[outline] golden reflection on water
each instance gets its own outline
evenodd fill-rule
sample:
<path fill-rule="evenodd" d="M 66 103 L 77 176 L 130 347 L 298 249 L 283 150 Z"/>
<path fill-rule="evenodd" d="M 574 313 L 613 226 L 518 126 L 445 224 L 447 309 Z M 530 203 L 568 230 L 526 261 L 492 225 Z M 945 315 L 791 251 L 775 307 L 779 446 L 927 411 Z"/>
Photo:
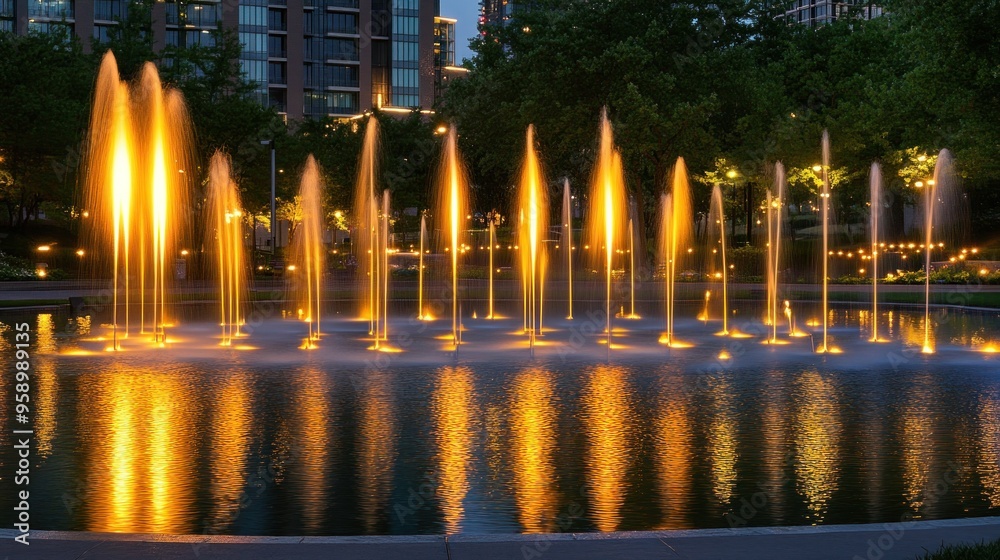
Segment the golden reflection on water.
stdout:
<path fill-rule="evenodd" d="M 526 533 L 550 532 L 555 530 L 554 520 L 557 514 L 554 459 L 556 444 L 557 400 L 552 386 L 551 373 L 540 369 L 529 369 L 518 374 L 511 389 L 510 429 L 510 450 L 512 455 L 514 479 L 514 490 L 520 524 Z"/>
<path fill-rule="evenodd" d="M 934 439 L 934 414 L 928 410 L 937 392 L 932 385 L 933 381 L 926 375 L 912 377 L 906 398 L 901 420 L 903 493 L 904 499 L 917 514 L 914 518 L 920 518 L 924 512 L 924 497 L 929 485 L 933 459 Z"/>
<path fill-rule="evenodd" d="M 55 334 L 55 322 L 52 314 L 38 314 L 34 341 L 35 345 L 32 350 L 34 371 L 33 383 L 35 391 L 33 396 L 35 417 L 34 426 L 38 456 L 43 459 L 52 453 L 52 443 L 57 427 L 57 412 L 59 396 L 59 383 L 55 360 L 52 356 L 58 352 Z"/>
<path fill-rule="evenodd" d="M 358 468 L 360 481 L 359 496 L 360 513 L 367 533 L 372 534 L 379 532 L 379 521 L 391 491 L 392 470 L 395 454 L 396 429 L 394 413 L 395 409 L 395 401 L 390 376 L 375 373 L 365 379 L 360 402 Z"/>
<path fill-rule="evenodd" d="M 692 477 L 691 460 L 693 453 L 692 430 L 688 400 L 682 391 L 668 391 L 659 401 L 659 412 L 656 417 L 654 426 L 656 442 L 655 458 L 657 465 L 657 479 L 663 516 L 662 527 L 666 529 L 676 529 L 689 527 L 687 516 L 690 511 L 692 495 Z"/>
<path fill-rule="evenodd" d="M 804 498 L 808 512 L 807 517 L 812 523 L 819 524 L 824 522 L 831 497 L 838 487 L 841 428 L 839 413 L 839 397 L 833 384 L 819 373 L 813 371 L 803 373 L 796 385 L 795 431 L 797 490 Z"/>
<path fill-rule="evenodd" d="M 729 381 L 721 376 L 711 380 L 708 392 L 712 409 L 711 419 L 708 429 L 708 450 L 711 469 L 712 490 L 719 503 L 728 504 L 733 496 L 737 477 L 736 466 L 738 455 L 735 433 L 737 428 L 735 415 L 733 413 L 733 391 Z"/>
<path fill-rule="evenodd" d="M 205 527 L 223 535 L 240 513 L 240 500 L 245 487 L 249 439 L 253 420 L 251 412 L 252 394 L 244 372 L 237 370 L 231 372 L 225 380 L 221 380 L 221 386 L 215 394 L 212 408 L 210 466 L 211 475 L 210 490 L 212 501 L 210 518 Z"/>
<path fill-rule="evenodd" d="M 134 366 L 123 369 L 103 365 L 101 373 L 93 373 L 80 381 L 79 437 L 82 447 L 89 456 L 86 485 L 86 498 L 83 502 L 85 524 L 88 531 L 116 532 L 188 533 L 194 530 L 195 464 L 194 442 L 198 439 L 192 422 L 196 415 L 193 390 L 173 372 L 163 372 L 154 369 L 144 370 Z"/>
<path fill-rule="evenodd" d="M 899 339 L 907 346 L 923 348 L 925 336 L 924 319 L 924 314 L 909 314 L 899 313 L 898 326 L 899 324 Z M 932 347 L 936 347 L 935 340 L 935 331 L 932 329 L 930 333 L 930 342 Z M 934 317 L 932 313 L 931 320 L 933 326 Z"/>
<path fill-rule="evenodd" d="M 439 369 L 439 377 L 432 400 L 432 407 L 436 429 L 438 476 L 438 492 L 446 533 L 455 533 L 461 529 L 464 515 L 464 501 L 468 492 L 473 423 L 472 412 L 475 401 L 472 371 L 466 367 L 447 366 Z"/>
<path fill-rule="evenodd" d="M 980 435 L 978 449 L 978 472 L 988 501 L 993 508 L 1000 507 L 1000 407 L 997 402 L 997 395 L 987 393 L 980 396 L 979 415 Z"/>
<path fill-rule="evenodd" d="M 621 510 L 624 502 L 627 485 L 626 477 L 631 461 L 630 455 L 631 427 L 633 412 L 625 370 L 619 366 L 602 365 L 592 369 L 583 394 L 583 420 L 589 446 L 586 456 L 588 492 L 591 502 L 591 517 L 599 531 L 606 532 L 617 530 L 622 519 Z"/>
<path fill-rule="evenodd" d="M 763 437 L 762 459 L 767 478 L 767 510 L 775 522 L 782 523 L 785 513 L 784 497 L 787 483 L 791 480 L 794 457 L 791 453 L 789 442 L 787 410 L 787 389 L 780 383 L 784 373 L 771 371 L 767 374 L 771 381 L 765 386 L 764 405 L 761 421 L 761 430 Z"/>
<path fill-rule="evenodd" d="M 302 505 L 303 528 L 307 533 L 316 534 L 321 530 L 329 504 L 329 473 L 332 460 L 330 456 L 331 445 L 331 408 L 327 378 L 323 371 L 309 366 L 301 370 L 295 387 L 293 408 L 288 412 L 297 424 L 294 428 L 292 441 L 299 442 L 290 451 L 290 471 L 294 471 L 296 486 L 294 493 Z"/>

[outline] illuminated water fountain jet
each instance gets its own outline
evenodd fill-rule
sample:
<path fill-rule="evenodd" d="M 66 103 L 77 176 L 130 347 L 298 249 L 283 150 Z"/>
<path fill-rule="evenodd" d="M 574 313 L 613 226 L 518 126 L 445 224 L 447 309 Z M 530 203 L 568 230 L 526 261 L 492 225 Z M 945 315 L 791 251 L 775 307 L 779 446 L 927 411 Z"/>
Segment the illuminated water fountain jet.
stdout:
<path fill-rule="evenodd" d="M 628 224 L 628 254 L 629 270 L 630 292 L 630 313 L 624 316 L 629 319 L 637 319 L 640 317 L 636 314 L 635 307 L 636 288 L 635 279 L 635 270 L 636 238 L 635 217 L 629 219 Z M 631 213 L 634 217 L 637 213 L 633 205 Z"/>
<path fill-rule="evenodd" d="M 955 176 L 954 163 L 950 151 L 942 150 L 938 156 L 934 171 L 934 178 L 925 186 L 926 192 L 924 199 L 925 271 L 925 305 L 923 353 L 935 353 L 930 311 L 930 280 L 932 264 L 932 251 L 935 246 L 934 237 L 953 243 L 957 240 L 957 228 L 963 221 L 964 204 L 959 184 Z"/>
<path fill-rule="evenodd" d="M 547 185 L 535 146 L 535 134 L 533 126 L 529 126 L 527 133 L 525 159 L 522 170 L 518 192 L 517 213 L 520 217 L 518 225 L 518 242 L 522 249 L 519 254 L 523 283 L 522 288 L 524 299 L 526 333 L 529 338 L 529 346 L 534 349 L 536 337 L 540 334 L 542 326 L 542 310 L 544 303 L 544 263 L 546 256 L 544 243 L 549 224 L 549 201 Z"/>
<path fill-rule="evenodd" d="M 824 353 L 832 349 L 828 346 L 829 314 L 829 233 L 830 211 L 830 139 L 828 131 L 824 130 L 822 137 L 822 161 L 821 176 L 822 180 L 821 203 L 822 245 L 822 320 L 821 318 L 823 332 L 822 343 L 817 352 Z"/>
<path fill-rule="evenodd" d="M 496 230 L 497 217 L 495 213 L 491 213 L 488 218 L 488 229 L 489 245 L 488 249 L 489 257 L 489 275 L 488 298 L 488 312 L 487 319 L 492 320 L 496 318 L 494 310 L 495 296 L 494 288 L 495 268 Z"/>
<path fill-rule="evenodd" d="M 209 181 L 207 191 L 206 220 L 207 227 L 206 244 L 219 286 L 220 324 L 222 331 L 222 345 L 230 346 L 233 340 L 241 335 L 241 327 L 244 322 L 244 303 L 247 293 L 248 275 L 246 271 L 247 262 L 243 240 L 243 211 L 238 188 L 231 178 L 229 157 L 217 151 L 210 160 Z"/>
<path fill-rule="evenodd" d="M 729 309 L 728 292 L 728 270 L 727 266 L 724 203 L 720 185 L 715 185 L 712 191 L 708 226 L 709 230 L 709 238 L 713 241 L 709 244 L 713 247 L 713 253 L 721 256 L 721 268 L 712 276 L 722 280 L 722 317 L 723 321 L 721 335 L 729 335 L 728 324 Z M 719 233 L 715 240 L 715 232 Z"/>
<path fill-rule="evenodd" d="M 607 345 L 609 353 L 612 346 L 612 287 L 615 250 L 626 234 L 626 222 L 622 217 L 626 215 L 627 205 L 625 181 L 620 154 L 615 145 L 612 127 L 606 109 L 602 112 L 600 132 L 600 147 L 590 190 L 587 229 L 587 237 L 590 246 L 598 250 L 603 247 L 603 266 L 606 277 L 606 298 L 605 302 Z"/>
<path fill-rule="evenodd" d="M 872 163 L 869 179 L 870 185 L 870 216 L 869 220 L 870 254 L 871 262 L 870 266 L 872 281 L 872 342 L 879 342 L 878 289 L 878 261 L 881 253 L 879 244 L 883 234 L 882 227 L 883 200 L 882 195 L 882 177 L 881 166 L 877 163 Z"/>
<path fill-rule="evenodd" d="M 566 257 L 567 272 L 568 306 L 567 319 L 573 320 L 573 245 L 572 222 L 572 198 L 569 180 L 565 179 L 563 189 L 562 224 L 562 240 Z"/>
<path fill-rule="evenodd" d="M 292 260 L 296 265 L 296 271 L 302 272 L 293 276 L 293 288 L 296 295 L 297 311 L 301 319 L 308 323 L 308 337 L 302 346 L 306 349 L 315 348 L 321 334 L 322 292 L 322 280 L 325 267 L 325 251 L 323 243 L 323 228 L 324 218 L 322 202 L 323 190 L 323 182 L 320 169 L 314 157 L 310 155 L 307 159 L 300 183 L 300 202 L 302 219 L 296 230 L 292 245 Z"/>
<path fill-rule="evenodd" d="M 679 261 L 686 252 L 682 249 L 688 245 L 691 239 L 692 222 L 691 218 L 693 214 L 687 168 L 683 158 L 678 158 L 671 175 L 669 193 L 662 199 L 660 225 L 660 258 L 665 267 L 665 286 L 666 332 L 662 341 L 669 347 L 678 346 L 675 339 L 674 326 L 677 276 L 680 271 Z"/>
<path fill-rule="evenodd" d="M 422 212 L 420 222 L 420 239 L 419 243 L 420 250 L 418 260 L 418 320 L 428 320 L 429 318 L 424 311 L 424 280 L 425 272 L 424 257 L 426 252 L 427 226 L 427 217 L 426 212 Z"/>
<path fill-rule="evenodd" d="M 440 237 L 451 257 L 452 307 L 452 342 L 456 349 L 461 343 L 460 303 L 459 298 L 459 258 L 466 229 L 465 223 L 468 218 L 468 178 L 457 144 L 457 131 L 452 126 L 447 138 L 443 156 L 443 163 L 437 188 L 437 227 L 443 233 Z"/>
<path fill-rule="evenodd" d="M 129 322 L 129 260 L 131 247 L 133 171 L 132 145 L 128 87 L 120 79 L 114 56 L 110 53 L 103 58 L 97 80 L 89 134 L 87 170 L 87 194 L 86 207 L 93 209 L 99 227 L 90 232 L 94 237 L 95 245 L 111 243 L 112 249 L 112 275 L 113 296 L 112 309 L 113 349 L 119 349 L 119 336 L 127 337 Z M 119 307 L 124 303 L 122 322 L 123 332 L 119 333 Z M 102 215 L 110 216 L 110 223 L 100 221 Z"/>
<path fill-rule="evenodd" d="M 148 63 L 142 68 L 139 79 L 131 88 L 120 79 L 114 55 L 109 52 L 103 57 L 96 85 L 87 152 L 84 207 L 93 210 L 94 217 L 87 229 L 87 242 L 93 247 L 111 247 L 108 263 L 113 281 L 112 351 L 120 349 L 120 339 L 128 336 L 135 301 L 132 291 L 138 289 L 139 332 L 152 332 L 154 343 L 166 343 L 167 304 L 174 260 L 187 227 L 188 205 L 191 188 L 191 137 L 190 120 L 180 92 L 162 87 L 155 65 Z M 150 331 L 146 331 L 147 296 L 149 303 Z M 91 249 L 90 254 L 105 255 L 110 252 Z"/>
<path fill-rule="evenodd" d="M 178 242 L 184 233 L 181 221 L 186 213 L 191 186 L 186 170 L 191 169 L 190 152 L 192 133 L 186 107 L 179 91 L 163 88 L 155 65 L 146 62 L 141 72 L 137 90 L 133 92 L 133 111 L 137 118 L 136 130 L 146 134 L 136 134 L 141 171 L 137 174 L 141 183 L 139 209 L 140 222 L 152 226 L 143 232 L 148 235 L 143 246 L 143 254 L 148 256 L 149 275 L 144 273 L 143 294 L 151 279 L 150 320 L 154 341 L 163 345 L 166 341 L 167 303 L 172 277 L 168 272 L 178 252 Z"/>
<path fill-rule="evenodd" d="M 358 176 L 355 186 L 354 211 L 357 221 L 352 242 L 360 261 L 359 273 L 364 275 L 361 284 L 363 293 L 361 300 L 367 307 L 363 312 L 369 323 L 369 333 L 374 339 L 373 349 L 379 350 L 382 342 L 387 340 L 388 256 L 388 238 L 389 202 L 388 191 L 379 198 L 378 177 L 379 121 L 372 116 L 367 123 L 362 152 L 360 156 Z"/>
<path fill-rule="evenodd" d="M 388 329 L 388 302 L 390 271 L 389 262 L 390 249 L 389 245 L 391 213 L 391 197 L 389 189 L 384 189 L 381 199 L 380 228 L 381 228 L 377 250 L 380 261 L 381 299 L 380 305 L 381 315 L 381 329 L 376 328 L 376 347 L 378 347 L 379 333 L 383 342 L 387 342 L 389 338 Z M 379 316 L 375 320 L 379 322 Z"/>
<path fill-rule="evenodd" d="M 778 326 L 781 321 L 779 310 L 781 300 L 779 297 L 781 261 L 781 247 L 784 203 L 785 193 L 785 171 L 783 166 L 779 161 L 775 166 L 774 191 L 768 190 L 766 200 L 767 222 L 767 288 L 768 298 L 767 323 L 771 328 L 771 336 L 769 341 L 772 345 L 777 343 L 777 336 Z"/>

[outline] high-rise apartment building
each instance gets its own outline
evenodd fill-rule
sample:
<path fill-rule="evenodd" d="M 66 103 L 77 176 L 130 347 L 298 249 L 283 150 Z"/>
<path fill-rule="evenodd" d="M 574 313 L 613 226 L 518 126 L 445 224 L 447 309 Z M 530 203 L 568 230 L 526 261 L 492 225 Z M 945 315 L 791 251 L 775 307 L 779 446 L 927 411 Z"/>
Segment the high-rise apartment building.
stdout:
<path fill-rule="evenodd" d="M 869 1 L 859 0 L 794 0 L 786 4 L 785 17 L 788 22 L 813 27 L 830 23 L 842 19 L 850 18 L 861 19 L 870 19 L 883 15 L 883 9 Z"/>
<path fill-rule="evenodd" d="M 242 48 L 239 62 L 248 80 L 256 86 L 257 99 L 291 118 L 356 115 L 374 108 L 431 109 L 442 79 L 441 28 L 452 26 L 445 34 L 453 54 L 454 21 L 439 17 L 439 0 L 175 0 L 153 3 L 151 27 L 155 47 L 210 45 L 219 26 L 237 31 Z M 63 29 L 80 38 L 85 47 L 108 39 L 108 31 L 127 15 L 128 0 L 0 0 L 0 30 L 23 34 Z"/>
<path fill-rule="evenodd" d="M 468 70 L 457 65 L 456 36 L 456 28 L 457 20 L 443 17 L 435 17 L 435 30 L 434 57 L 436 96 L 440 96 L 451 81 L 467 74 Z"/>
<path fill-rule="evenodd" d="M 436 81 L 434 59 L 436 2 L 432 0 L 240 0 L 239 29 L 243 51 L 241 63 L 248 77 L 259 86 L 259 95 L 289 118 L 355 115 L 376 108 L 428 109 L 434 104 Z"/>
<path fill-rule="evenodd" d="M 508 24 L 517 12 L 529 8 L 532 0 L 480 0 L 480 25 L 492 26 L 499 25 L 503 26 Z"/>

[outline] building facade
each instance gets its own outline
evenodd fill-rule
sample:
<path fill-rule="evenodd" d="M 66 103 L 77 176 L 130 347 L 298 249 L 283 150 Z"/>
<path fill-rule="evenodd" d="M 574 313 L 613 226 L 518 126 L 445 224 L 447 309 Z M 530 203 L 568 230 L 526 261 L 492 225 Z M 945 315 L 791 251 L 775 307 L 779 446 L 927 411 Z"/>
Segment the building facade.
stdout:
<path fill-rule="evenodd" d="M 175 1 L 153 3 L 151 27 L 155 47 L 209 45 L 216 39 L 213 32 L 221 27 L 237 31 L 242 48 L 239 62 L 248 80 L 255 85 L 258 100 L 290 118 L 350 117 L 377 108 L 402 110 L 431 109 L 442 80 L 441 26 L 452 25 L 446 36 L 454 40 L 454 20 L 440 17 L 438 0 L 202 0 Z M 108 31 L 126 16 L 129 0 L 0 0 L 0 30 L 23 34 L 63 29 L 77 36 L 88 50 L 94 42 L 107 41 Z"/>
<path fill-rule="evenodd" d="M 480 18 L 479 22 L 480 26 L 503 26 L 507 25 L 518 11 L 524 10 L 530 8 L 531 0 L 480 0 Z"/>
<path fill-rule="evenodd" d="M 258 92 L 273 107 L 290 118 L 356 115 L 377 108 L 430 108 L 434 102 L 435 81 L 434 58 L 434 21 L 437 9 L 434 0 L 241 0 L 239 25 L 243 52 L 241 63 L 248 77 L 258 85 Z M 262 25 L 261 18 L 266 11 L 266 19 Z M 266 74 L 261 60 L 266 60 Z"/>
<path fill-rule="evenodd" d="M 869 1 L 857 0 L 794 0 L 789 2 L 785 12 L 785 18 L 791 24 L 799 24 L 814 27 L 831 23 L 840 19 L 870 19 L 883 15 L 883 9 Z"/>

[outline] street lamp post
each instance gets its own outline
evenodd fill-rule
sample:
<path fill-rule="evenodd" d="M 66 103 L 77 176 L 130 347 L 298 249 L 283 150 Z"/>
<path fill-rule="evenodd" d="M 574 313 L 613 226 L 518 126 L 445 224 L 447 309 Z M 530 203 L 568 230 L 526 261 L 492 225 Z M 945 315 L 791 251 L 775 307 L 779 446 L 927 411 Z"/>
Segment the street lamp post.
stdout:
<path fill-rule="evenodd" d="M 277 226 L 276 215 L 276 156 L 274 140 L 264 140 L 260 143 L 270 147 L 271 182 L 270 209 L 270 218 L 271 250 L 273 256 L 276 252 L 276 230 Z"/>

